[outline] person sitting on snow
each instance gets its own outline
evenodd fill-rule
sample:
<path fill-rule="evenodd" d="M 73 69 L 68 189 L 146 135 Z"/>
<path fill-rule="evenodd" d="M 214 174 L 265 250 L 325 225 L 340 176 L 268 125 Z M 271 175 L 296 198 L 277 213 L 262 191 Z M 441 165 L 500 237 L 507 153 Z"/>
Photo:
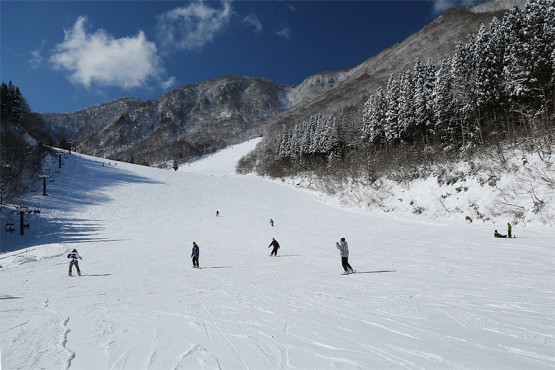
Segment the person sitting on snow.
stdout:
<path fill-rule="evenodd" d="M 496 229 L 494 232 L 494 237 L 499 238 L 505 238 L 508 236 L 506 235 L 501 235 Z"/>

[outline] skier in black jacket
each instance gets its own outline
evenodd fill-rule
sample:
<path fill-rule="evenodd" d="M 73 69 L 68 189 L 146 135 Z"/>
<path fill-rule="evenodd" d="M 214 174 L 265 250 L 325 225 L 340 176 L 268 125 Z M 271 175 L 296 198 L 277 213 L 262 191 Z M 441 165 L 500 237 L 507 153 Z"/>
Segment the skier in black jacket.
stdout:
<path fill-rule="evenodd" d="M 197 242 L 193 242 L 192 254 L 191 255 L 193 266 L 193 268 L 199 268 L 199 246 L 195 243 Z"/>
<path fill-rule="evenodd" d="M 276 238 L 272 238 L 272 242 L 270 244 L 268 248 L 273 247 L 273 249 L 270 255 L 271 256 L 273 255 L 277 257 L 277 252 L 280 247 L 279 243 L 274 239 Z"/>

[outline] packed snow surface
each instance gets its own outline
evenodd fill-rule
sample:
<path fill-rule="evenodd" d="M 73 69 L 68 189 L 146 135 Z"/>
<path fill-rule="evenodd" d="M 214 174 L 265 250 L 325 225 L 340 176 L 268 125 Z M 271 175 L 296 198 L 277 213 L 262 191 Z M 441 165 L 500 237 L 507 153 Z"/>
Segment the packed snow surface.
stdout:
<path fill-rule="evenodd" d="M 2 232 L 0 311 L 1 369 L 423 369 L 553 369 L 555 365 L 555 255 L 552 229 L 513 226 L 514 239 L 493 239 L 494 227 L 505 233 L 506 226 L 459 222 L 415 222 L 373 215 L 323 203 L 307 192 L 259 177 L 234 175 L 233 167 L 238 158 L 253 148 L 256 139 L 173 171 L 112 162 L 76 154 L 66 155 L 60 173 L 55 173 L 55 182 L 47 182 L 48 196 L 42 196 L 42 188 L 25 198 L 30 208 L 40 208 L 41 214 L 28 214 L 29 227 L 21 237 L 17 220 L 15 233 Z M 349 244 L 351 264 L 359 273 L 343 276 L 336 242 L 343 236 Z M 74 247 L 80 252 L 82 276 L 68 277 L 68 254 Z M 193 269 L 190 257 L 193 240 L 200 246 L 200 269 Z M 277 258 L 269 256 L 272 237 L 282 245 Z M 7 207 L 2 213 L 4 224 L 9 217 Z"/>

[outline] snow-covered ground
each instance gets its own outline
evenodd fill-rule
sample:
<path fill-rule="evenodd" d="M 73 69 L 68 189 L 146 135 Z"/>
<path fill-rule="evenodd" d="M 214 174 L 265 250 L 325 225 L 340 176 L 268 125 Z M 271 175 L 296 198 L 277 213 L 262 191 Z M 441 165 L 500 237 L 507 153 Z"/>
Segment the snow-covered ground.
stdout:
<path fill-rule="evenodd" d="M 367 179 L 342 179 L 318 178 L 311 173 L 283 179 L 285 184 L 307 191 L 327 204 L 359 209 L 379 215 L 387 214 L 406 220 L 423 220 L 459 223 L 468 217 L 477 222 L 492 225 L 503 225 L 509 222 L 520 227 L 535 226 L 555 227 L 555 156 L 551 155 L 540 156 L 537 152 L 523 153 L 513 149 L 506 149 L 502 155 L 478 155 L 470 162 L 461 161 L 447 164 L 443 163 L 427 166 L 413 167 L 411 171 L 420 172 L 418 178 L 411 180 L 395 181 L 383 176 L 369 185 Z"/>
<path fill-rule="evenodd" d="M 552 229 L 538 226 L 514 227 L 515 239 L 493 239 L 493 228 L 505 232 L 505 219 L 497 224 L 444 220 L 433 222 L 408 221 L 325 204 L 307 192 L 254 176 L 235 176 L 233 163 L 257 143 L 253 140 L 174 171 L 110 162 L 77 154 L 68 155 L 54 182 L 48 182 L 48 196 L 42 196 L 40 189 L 25 199 L 31 208 L 40 208 L 41 214 L 29 214 L 30 228 L 9 234 L 2 228 L 2 253 L 0 257 L 0 336 L 2 369 L 444 369 L 553 369 L 555 365 L 555 254 Z M 342 236 L 349 242 L 351 264 L 359 273 L 343 277 L 336 242 Z M 68 252 L 76 247 L 83 258 L 80 264 L 84 277 L 67 277 Z M 190 257 L 193 240 L 200 244 L 200 269 L 192 269 Z M 269 257 L 268 245 L 274 236 L 282 246 L 278 258 Z"/>

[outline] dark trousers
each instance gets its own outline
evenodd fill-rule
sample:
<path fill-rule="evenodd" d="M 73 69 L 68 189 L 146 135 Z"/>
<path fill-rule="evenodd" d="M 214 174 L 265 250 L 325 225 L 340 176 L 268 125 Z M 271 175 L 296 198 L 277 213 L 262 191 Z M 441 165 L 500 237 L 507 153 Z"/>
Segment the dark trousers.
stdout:
<path fill-rule="evenodd" d="M 279 248 L 274 247 L 272 251 L 270 256 L 275 255 L 273 256 L 277 256 L 277 252 Z"/>
<path fill-rule="evenodd" d="M 345 272 L 353 271 L 353 269 L 352 268 L 348 262 L 348 257 L 341 257 L 342 265 L 344 269 Z"/>
<path fill-rule="evenodd" d="M 193 267 L 197 267 L 198 269 L 199 265 L 199 256 L 194 256 L 192 257 Z"/>
<path fill-rule="evenodd" d="M 72 267 L 75 266 L 78 274 L 80 277 L 81 273 L 79 268 L 78 261 L 76 260 L 72 260 L 70 261 L 69 270 L 69 275 L 72 275 Z"/>

